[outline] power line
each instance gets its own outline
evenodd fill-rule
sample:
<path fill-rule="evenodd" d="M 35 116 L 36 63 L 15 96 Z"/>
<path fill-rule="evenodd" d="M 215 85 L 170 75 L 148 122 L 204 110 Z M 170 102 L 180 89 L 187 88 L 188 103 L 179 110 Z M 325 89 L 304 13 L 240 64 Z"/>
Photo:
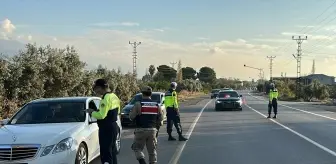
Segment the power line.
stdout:
<path fill-rule="evenodd" d="M 297 75 L 296 90 L 297 90 L 296 97 L 299 98 L 300 98 L 300 92 L 301 88 L 300 84 L 301 72 L 301 60 L 302 52 L 301 45 L 304 40 L 307 40 L 307 36 L 304 37 L 304 38 L 300 36 L 297 37 L 299 38 L 295 38 L 293 35 L 291 39 L 296 41 L 298 45 L 296 57 L 293 53 L 293 57 L 297 60 Z"/>
<path fill-rule="evenodd" d="M 336 4 L 336 0 L 325 9 L 316 17 L 311 21 L 314 22 L 330 9 L 330 8 Z M 284 44 L 281 46 L 280 47 L 278 50 L 278 51 L 283 50 L 283 51 L 287 51 L 289 47 L 292 44 L 290 43 L 286 44 Z M 323 22 L 333 14 L 332 12 L 331 14 L 330 14 L 325 18 L 318 22 L 317 24 L 319 24 Z M 309 27 L 309 25 L 308 25 L 304 27 L 299 30 L 298 33 L 302 32 L 303 31 Z M 304 32 L 304 35 L 308 32 L 310 31 L 308 30 Z M 329 23 L 332 21 L 327 22 Z"/>
<path fill-rule="evenodd" d="M 137 56 L 137 47 L 142 43 L 140 42 L 135 42 L 131 43 L 129 40 L 129 44 L 133 47 L 133 56 L 132 54 L 133 58 L 133 73 L 134 77 L 137 77 L 137 68 L 136 64 Z"/>
<path fill-rule="evenodd" d="M 272 75 L 273 61 L 275 57 L 276 59 L 276 56 L 267 56 L 267 57 L 270 61 L 270 81 L 272 81 Z"/>

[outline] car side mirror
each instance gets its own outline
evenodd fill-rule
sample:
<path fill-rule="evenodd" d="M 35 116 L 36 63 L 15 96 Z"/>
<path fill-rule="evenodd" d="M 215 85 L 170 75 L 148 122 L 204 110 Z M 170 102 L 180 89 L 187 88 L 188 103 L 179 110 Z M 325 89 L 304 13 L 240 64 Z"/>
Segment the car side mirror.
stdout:
<path fill-rule="evenodd" d="M 240 97 L 243 97 L 241 94 Z"/>
<path fill-rule="evenodd" d="M 1 127 L 2 126 L 6 125 L 9 121 L 9 119 L 5 119 L 1 121 L 0 122 Z"/>

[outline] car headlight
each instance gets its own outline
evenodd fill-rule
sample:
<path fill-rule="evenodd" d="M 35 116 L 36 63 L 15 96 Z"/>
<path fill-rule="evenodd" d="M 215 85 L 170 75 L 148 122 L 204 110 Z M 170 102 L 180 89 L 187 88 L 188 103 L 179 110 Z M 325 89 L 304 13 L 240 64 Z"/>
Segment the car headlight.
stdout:
<path fill-rule="evenodd" d="M 220 101 L 216 101 L 216 103 L 220 103 Z"/>
<path fill-rule="evenodd" d="M 47 155 L 51 152 L 55 145 L 52 145 L 45 147 L 41 155 L 41 157 L 46 156 Z"/>
<path fill-rule="evenodd" d="M 241 100 L 237 100 L 236 102 L 241 104 L 243 102 Z"/>
<path fill-rule="evenodd" d="M 67 138 L 59 142 L 56 146 L 53 151 L 53 154 L 65 151 L 70 149 L 73 143 L 73 139 L 71 138 Z"/>

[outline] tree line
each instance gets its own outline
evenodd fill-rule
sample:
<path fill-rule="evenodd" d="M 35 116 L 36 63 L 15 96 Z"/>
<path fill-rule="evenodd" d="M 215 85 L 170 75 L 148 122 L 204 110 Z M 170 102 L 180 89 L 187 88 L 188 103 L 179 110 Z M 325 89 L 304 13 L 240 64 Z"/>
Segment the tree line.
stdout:
<path fill-rule="evenodd" d="M 9 57 L 2 55 L 0 57 L 0 103 L 0 117 L 5 117 L 9 116 L 21 106 L 34 99 L 43 98 L 73 96 L 87 96 L 92 95 L 92 85 L 94 80 L 98 78 L 105 78 L 109 81 L 111 90 L 117 94 L 123 102 L 129 101 L 135 93 L 139 92 L 139 88 L 145 85 L 149 85 L 155 90 L 160 91 L 167 90 L 171 81 L 178 81 L 178 91 L 185 90 L 192 92 L 209 92 L 212 88 L 229 87 L 233 88 L 237 86 L 237 79 L 217 79 L 215 70 L 206 66 L 197 71 L 191 67 L 183 67 L 180 60 L 177 70 L 167 65 L 150 65 L 148 69 L 148 73 L 140 79 L 136 79 L 132 73 L 122 73 L 120 69 L 108 69 L 101 65 L 94 69 L 86 69 L 87 63 L 80 60 L 80 56 L 77 51 L 73 46 L 67 46 L 64 48 L 54 48 L 50 46 L 38 46 L 35 44 L 27 44 L 24 49 L 13 56 Z"/>

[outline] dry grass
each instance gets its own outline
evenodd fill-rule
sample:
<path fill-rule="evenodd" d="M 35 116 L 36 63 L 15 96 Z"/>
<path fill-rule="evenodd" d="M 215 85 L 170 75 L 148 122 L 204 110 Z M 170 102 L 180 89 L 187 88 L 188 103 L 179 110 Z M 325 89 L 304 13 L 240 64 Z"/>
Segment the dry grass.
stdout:
<path fill-rule="evenodd" d="M 181 102 L 186 101 L 186 100 L 195 98 L 206 94 L 202 92 L 190 92 L 183 90 L 180 92 L 179 92 L 178 96 L 178 100 Z"/>

